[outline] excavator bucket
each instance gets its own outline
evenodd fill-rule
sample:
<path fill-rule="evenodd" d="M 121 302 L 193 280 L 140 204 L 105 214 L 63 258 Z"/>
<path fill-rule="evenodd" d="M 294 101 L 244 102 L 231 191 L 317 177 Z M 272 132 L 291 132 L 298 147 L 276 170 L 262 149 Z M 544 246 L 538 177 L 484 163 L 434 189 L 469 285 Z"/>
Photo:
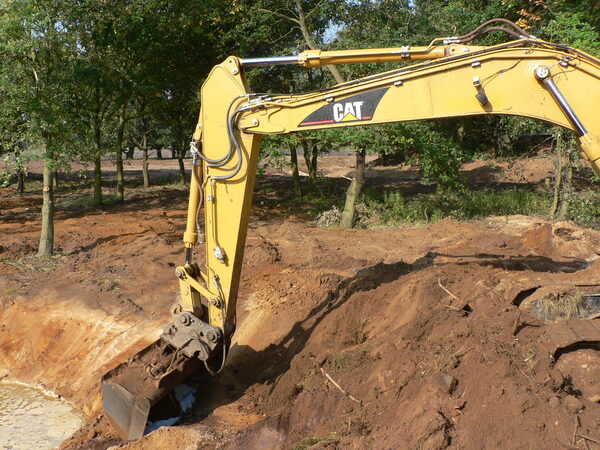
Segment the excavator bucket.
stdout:
<path fill-rule="evenodd" d="M 177 386 L 194 373 L 202 369 L 203 365 L 199 359 L 186 357 L 161 339 L 158 339 L 125 362 L 117 366 L 102 377 L 102 388 L 103 408 L 107 416 L 121 438 L 126 441 L 139 439 L 143 436 L 151 409 L 155 405 L 164 398 Z"/>

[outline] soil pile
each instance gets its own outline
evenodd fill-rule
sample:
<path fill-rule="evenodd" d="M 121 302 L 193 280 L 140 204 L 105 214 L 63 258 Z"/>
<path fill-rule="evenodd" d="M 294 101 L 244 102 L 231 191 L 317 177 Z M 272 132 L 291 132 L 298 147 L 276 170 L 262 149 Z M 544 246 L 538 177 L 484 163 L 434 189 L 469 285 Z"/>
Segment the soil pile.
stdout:
<path fill-rule="evenodd" d="M 598 305 L 593 294 L 600 292 L 600 234 L 568 224 L 514 216 L 465 223 L 448 220 L 409 230 L 327 230 L 293 218 L 282 219 L 258 206 L 249 232 L 240 292 L 238 329 L 225 371 L 200 385 L 197 406 L 185 416 L 183 426 L 161 428 L 126 448 L 446 448 L 525 448 L 593 447 L 599 439 L 600 405 Z M 153 340 L 166 321 L 178 287 L 173 268 L 184 259 L 179 241 L 185 223 L 185 190 L 157 188 L 139 195 L 126 205 L 87 214 L 59 211 L 56 229 L 62 257 L 46 262 L 23 256 L 32 251 L 38 232 L 38 199 L 26 196 L 17 206 L 15 197 L 2 198 L 0 265 L 0 366 L 9 370 L 9 377 L 43 384 L 72 401 L 88 415 L 88 425 L 65 446 L 72 448 L 104 448 L 121 444 L 100 413 L 100 375 Z"/>

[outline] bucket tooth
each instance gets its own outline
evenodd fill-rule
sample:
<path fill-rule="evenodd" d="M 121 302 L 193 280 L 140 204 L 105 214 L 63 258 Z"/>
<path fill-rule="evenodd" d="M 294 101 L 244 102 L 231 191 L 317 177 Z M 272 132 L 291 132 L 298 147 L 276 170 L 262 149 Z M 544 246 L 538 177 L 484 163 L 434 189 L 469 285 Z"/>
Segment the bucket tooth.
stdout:
<path fill-rule="evenodd" d="M 149 399 L 145 397 L 137 397 L 119 384 L 115 383 L 103 383 L 102 388 L 103 408 L 121 438 L 126 441 L 140 439 L 143 435 L 151 406 Z"/>

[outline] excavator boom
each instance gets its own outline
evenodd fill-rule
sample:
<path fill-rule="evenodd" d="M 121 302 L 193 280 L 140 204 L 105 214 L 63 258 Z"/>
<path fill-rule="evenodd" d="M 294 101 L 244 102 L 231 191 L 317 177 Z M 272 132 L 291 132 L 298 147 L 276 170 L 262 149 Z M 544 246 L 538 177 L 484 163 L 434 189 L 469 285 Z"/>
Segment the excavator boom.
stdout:
<path fill-rule="evenodd" d="M 542 120 L 573 130 L 584 157 L 600 175 L 600 120 L 597 113 L 600 102 L 600 60 L 580 50 L 539 40 L 518 28 L 488 27 L 490 21 L 465 36 L 437 39 L 426 47 L 332 51 L 311 50 L 296 56 L 243 59 L 230 57 L 212 69 L 201 90 L 201 111 L 192 146 L 193 160 L 187 223 L 184 239 L 186 258 L 184 264 L 176 269 L 181 291 L 181 302 L 175 322 L 167 325 L 161 339 L 103 377 L 103 407 L 124 439 L 136 439 L 142 436 L 149 408 L 192 371 L 203 366 L 208 373 L 218 372 L 223 366 L 236 324 L 236 304 L 261 136 L 331 128 L 439 118 L 498 114 L 522 116 Z M 244 78 L 244 68 L 253 65 L 296 64 L 312 69 L 324 64 L 424 61 L 310 93 L 289 95 L 252 94 Z M 491 47 L 466 45 L 486 30 L 507 31 L 519 39 Z M 193 249 L 204 245 L 205 261 L 202 267 L 194 263 Z"/>

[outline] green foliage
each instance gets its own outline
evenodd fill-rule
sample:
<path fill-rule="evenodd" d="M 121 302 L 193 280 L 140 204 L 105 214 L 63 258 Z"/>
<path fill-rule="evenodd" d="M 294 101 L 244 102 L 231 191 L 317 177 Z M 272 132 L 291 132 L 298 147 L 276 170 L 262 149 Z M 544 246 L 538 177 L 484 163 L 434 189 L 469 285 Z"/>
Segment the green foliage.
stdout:
<path fill-rule="evenodd" d="M 600 55 L 600 49 L 599 30 L 591 25 L 588 21 L 590 15 L 577 12 L 573 13 L 568 11 L 559 13 L 542 28 L 542 32 L 550 41 L 567 44 L 571 46 L 588 52 L 597 56 Z"/>
<path fill-rule="evenodd" d="M 590 228 L 600 229 L 600 194 L 595 191 L 586 191 L 573 194 L 570 200 L 570 206 L 568 216 L 569 219 L 577 223 L 578 225 Z"/>
<path fill-rule="evenodd" d="M 364 199 L 366 210 L 361 221 L 365 223 L 376 222 L 387 225 L 396 225 L 407 222 L 411 223 L 434 222 L 449 217 L 460 220 L 465 220 L 481 218 L 489 216 L 522 214 L 527 215 L 542 215 L 547 213 L 551 199 L 547 194 L 521 188 L 516 188 L 498 191 L 484 190 L 464 190 L 459 193 L 446 193 L 422 194 L 407 198 L 397 191 L 380 194 L 372 191 L 365 192 Z"/>

